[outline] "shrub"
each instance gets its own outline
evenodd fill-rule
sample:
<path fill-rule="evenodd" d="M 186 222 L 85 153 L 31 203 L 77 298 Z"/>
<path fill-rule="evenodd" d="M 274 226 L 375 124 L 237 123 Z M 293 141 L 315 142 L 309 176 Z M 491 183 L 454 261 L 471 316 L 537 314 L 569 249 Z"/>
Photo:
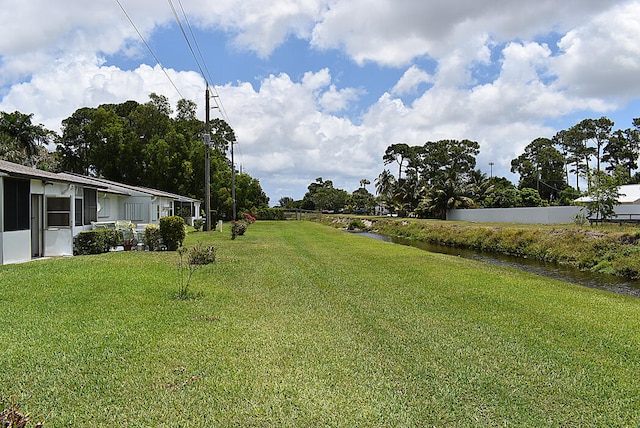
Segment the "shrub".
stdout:
<path fill-rule="evenodd" d="M 366 229 L 366 227 L 362 220 L 358 219 L 352 219 L 349 223 L 347 227 L 348 231 L 349 230 Z"/>
<path fill-rule="evenodd" d="M 76 237 L 75 242 L 77 254 L 81 255 L 98 254 L 108 252 L 110 247 L 113 247 L 117 245 L 120 239 L 119 233 L 115 230 L 111 229 L 97 229 L 79 232 Z"/>
<path fill-rule="evenodd" d="M 201 219 L 197 219 L 193 221 L 193 224 L 195 231 L 200 231 L 200 230 L 204 224 L 205 221 Z"/>
<path fill-rule="evenodd" d="M 588 220 L 587 221 L 587 217 L 584 213 L 580 212 L 575 215 L 573 219 L 574 224 L 581 226 L 585 225 Z"/>
<path fill-rule="evenodd" d="M 144 237 L 146 244 L 151 252 L 160 248 L 161 240 L 160 227 L 155 224 L 147 224 L 145 227 Z"/>
<path fill-rule="evenodd" d="M 174 251 L 181 247 L 186 235 L 185 223 L 183 218 L 179 216 L 168 216 L 160 219 L 160 232 L 162 239 L 168 250 Z"/>
<path fill-rule="evenodd" d="M 243 221 L 249 224 L 253 224 L 256 220 L 256 218 L 249 213 L 248 212 L 244 212 L 243 215 Z"/>
<path fill-rule="evenodd" d="M 190 248 L 181 247 L 177 250 L 179 257 L 178 268 L 179 278 L 178 299 L 184 300 L 189 298 L 188 290 L 192 276 L 197 268 L 215 262 L 215 248 L 211 246 L 207 247 L 198 244 Z M 186 264 L 184 258 L 185 254 L 187 257 Z M 187 276 L 185 280 L 185 270 L 187 272 Z"/>
<path fill-rule="evenodd" d="M 188 263 L 191 265 L 205 265 L 210 264 L 215 262 L 215 247 L 211 246 L 207 247 L 200 244 L 196 244 L 189 250 L 188 255 Z"/>
<path fill-rule="evenodd" d="M 285 211 L 281 208 L 260 208 L 257 212 L 256 218 L 260 220 L 284 220 L 286 219 L 285 215 Z"/>
<path fill-rule="evenodd" d="M 244 221 L 232 221 L 232 229 L 231 227 L 232 235 L 232 239 L 235 239 L 237 235 L 238 236 L 243 236 L 246 231 L 248 227 L 248 223 Z"/>

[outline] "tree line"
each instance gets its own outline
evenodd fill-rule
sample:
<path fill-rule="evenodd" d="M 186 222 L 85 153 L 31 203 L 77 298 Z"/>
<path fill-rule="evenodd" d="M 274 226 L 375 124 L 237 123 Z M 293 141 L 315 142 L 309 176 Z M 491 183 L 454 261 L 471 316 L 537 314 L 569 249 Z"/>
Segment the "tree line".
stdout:
<path fill-rule="evenodd" d="M 80 108 L 63 121 L 60 135 L 32 122 L 33 116 L 16 111 L 12 113 L 0 112 L 0 158 L 54 172 L 71 172 L 98 177 L 133 185 L 152 188 L 204 200 L 205 147 L 202 139 L 206 129 L 205 123 L 197 119 L 195 102 L 185 99 L 179 100 L 174 111 L 166 97 L 152 93 L 148 102 L 127 101 L 119 104 L 104 104 L 94 108 Z M 210 121 L 210 133 L 213 146 L 211 150 L 211 208 L 219 218 L 232 218 L 231 163 L 226 154 L 236 139 L 233 129 L 221 118 Z M 253 210 L 268 207 L 269 199 L 263 191 L 258 180 L 245 173 L 235 175 L 237 212 Z"/>
<path fill-rule="evenodd" d="M 361 187 L 351 194 L 343 190 L 334 188 L 332 181 L 319 178 L 308 186 L 308 191 L 300 202 L 287 197 L 279 200 L 282 207 L 339 211 L 344 210 L 373 212 L 375 207 L 403 216 L 409 215 L 445 219 L 447 210 L 457 208 L 494 208 L 531 207 L 549 205 L 570 205 L 577 198 L 585 194 L 594 196 L 595 206 L 606 205 L 611 212 L 618 185 L 640 183 L 637 164 L 640 153 L 640 118 L 634 119 L 631 128 L 614 130 L 614 122 L 604 116 L 598 119 L 585 119 L 568 129 L 559 131 L 551 138 L 536 138 L 526 146 L 523 153 L 511 161 L 511 172 L 519 175 L 517 186 L 504 177 L 490 177 L 476 168 L 476 158 L 479 153 L 479 143 L 468 140 L 441 140 L 413 146 L 403 143 L 390 144 L 382 157 L 385 165 L 396 165 L 397 175 L 386 169 L 374 180 L 376 197 L 368 191 L 363 183 L 370 184 L 365 178 L 361 182 Z M 581 189 L 580 183 L 586 183 L 586 188 Z M 607 200 L 603 202 L 603 195 L 607 195 Z"/>

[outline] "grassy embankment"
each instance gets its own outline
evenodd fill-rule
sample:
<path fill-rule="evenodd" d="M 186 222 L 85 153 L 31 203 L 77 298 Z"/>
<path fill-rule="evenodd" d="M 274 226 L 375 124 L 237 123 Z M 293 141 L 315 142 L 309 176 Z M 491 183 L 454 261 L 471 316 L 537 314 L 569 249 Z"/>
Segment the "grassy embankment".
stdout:
<path fill-rule="evenodd" d="M 571 224 L 561 225 L 543 225 L 483 224 L 429 220 L 365 217 L 324 216 L 314 220 L 336 227 L 347 227 L 352 220 L 356 219 L 364 222 L 367 229 L 389 236 L 398 236 L 443 245 L 511 255 L 572 266 L 584 270 L 636 279 L 640 279 L 640 230 L 637 226 L 622 227 L 615 225 L 603 225 L 593 228 L 589 226 L 582 227 Z"/>
<path fill-rule="evenodd" d="M 217 262 L 195 272 L 190 289 L 201 296 L 187 301 L 177 300 L 177 253 L 124 252 L 34 262 L 0 267 L 0 344 L 0 397 L 6 405 L 11 399 L 47 426 L 347 426 L 637 426 L 640 422 L 640 353 L 640 300 L 522 273 L 351 235 L 310 222 L 258 222 L 250 227 L 246 236 L 231 241 L 228 233 L 190 233 L 187 244 L 199 242 L 218 247 Z"/>

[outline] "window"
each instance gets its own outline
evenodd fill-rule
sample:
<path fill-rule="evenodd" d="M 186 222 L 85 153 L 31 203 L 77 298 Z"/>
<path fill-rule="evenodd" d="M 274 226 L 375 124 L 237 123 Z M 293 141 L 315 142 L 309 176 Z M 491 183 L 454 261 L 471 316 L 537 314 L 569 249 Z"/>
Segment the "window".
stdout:
<path fill-rule="evenodd" d="M 70 227 L 71 205 L 70 207 L 71 198 L 67 197 L 47 197 L 47 227 Z"/>
<path fill-rule="evenodd" d="M 101 218 L 106 218 L 110 217 L 110 211 L 111 200 L 105 196 L 101 198 L 99 203 L 100 207 L 98 211 L 98 216 Z"/>
<path fill-rule="evenodd" d="M 82 225 L 83 213 L 83 204 L 82 199 L 76 197 L 75 202 L 75 215 L 74 222 L 75 226 L 80 226 Z"/>
<path fill-rule="evenodd" d="M 84 225 L 89 225 L 93 220 L 93 222 L 97 221 L 97 191 L 94 189 L 84 189 L 83 196 Z"/>
<path fill-rule="evenodd" d="M 30 181 L 26 180 L 19 180 L 8 178 L 4 178 L 3 182 L 4 186 L 3 191 L 3 197 L 4 231 L 9 231 L 26 230 L 30 229 Z"/>
<path fill-rule="evenodd" d="M 124 203 L 125 213 L 125 219 L 132 221 L 141 221 L 144 219 L 142 218 L 143 204 L 141 203 Z"/>

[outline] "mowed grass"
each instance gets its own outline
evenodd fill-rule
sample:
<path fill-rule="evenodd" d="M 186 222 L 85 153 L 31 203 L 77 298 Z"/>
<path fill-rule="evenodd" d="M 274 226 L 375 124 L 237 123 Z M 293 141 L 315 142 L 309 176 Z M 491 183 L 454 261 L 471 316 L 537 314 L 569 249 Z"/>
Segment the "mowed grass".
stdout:
<path fill-rule="evenodd" d="M 125 252 L 42 261 L 0 267 L 0 399 L 19 403 L 21 409 L 51 427 L 70 426 L 194 427 L 231 426 L 636 426 L 640 424 L 640 300 L 358 236 L 310 222 L 259 222 L 249 227 L 247 234 L 232 241 L 228 232 L 189 233 L 186 245 L 198 243 L 217 246 L 217 262 L 194 272 L 190 289 L 197 297 L 184 301 L 174 298 L 178 288 L 177 253 Z"/>

